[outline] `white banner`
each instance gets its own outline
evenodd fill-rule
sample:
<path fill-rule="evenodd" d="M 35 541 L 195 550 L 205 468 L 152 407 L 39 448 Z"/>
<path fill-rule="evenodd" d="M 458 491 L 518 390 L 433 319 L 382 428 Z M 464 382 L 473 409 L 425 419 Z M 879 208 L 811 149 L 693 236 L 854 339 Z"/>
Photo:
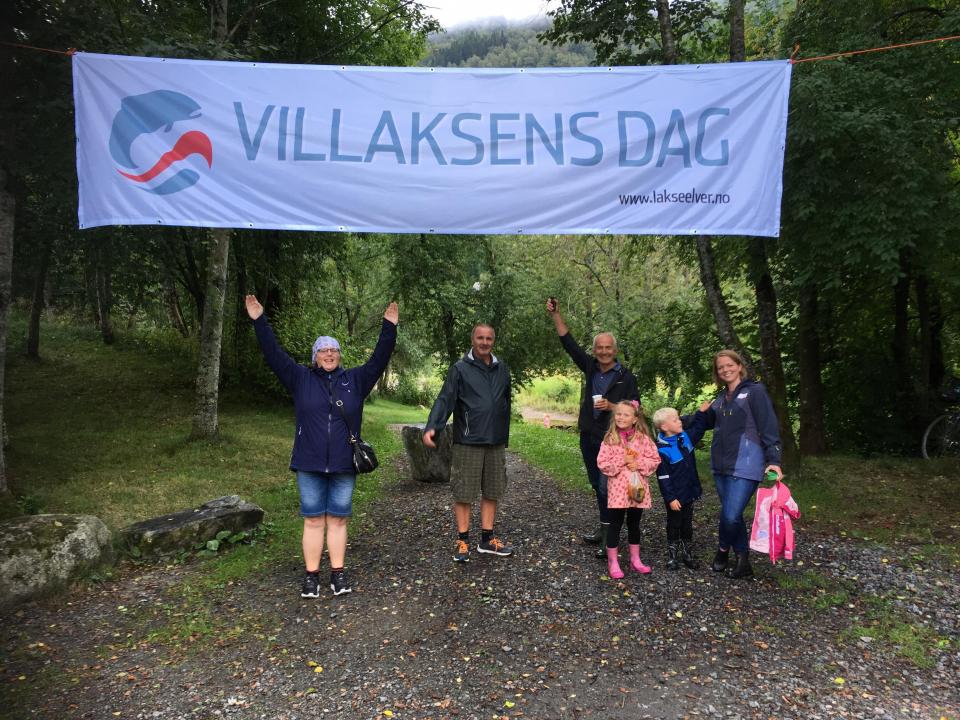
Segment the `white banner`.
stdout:
<path fill-rule="evenodd" d="M 143 224 L 393 233 L 565 233 L 778 235 L 791 64 L 787 61 L 678 66 L 536 69 L 442 69 L 310 66 L 129 57 L 79 53 L 73 56 L 80 227 Z"/>

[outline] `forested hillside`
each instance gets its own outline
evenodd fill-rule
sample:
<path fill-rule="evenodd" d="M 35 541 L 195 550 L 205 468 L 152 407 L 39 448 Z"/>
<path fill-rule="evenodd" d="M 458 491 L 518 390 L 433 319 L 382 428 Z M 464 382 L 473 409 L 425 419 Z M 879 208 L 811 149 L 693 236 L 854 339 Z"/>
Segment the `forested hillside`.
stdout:
<path fill-rule="evenodd" d="M 555 67 L 592 65 L 595 56 L 592 48 L 582 43 L 568 43 L 557 45 L 544 42 L 537 38 L 550 26 L 544 23 L 532 23 L 514 24 L 504 23 L 456 29 L 449 32 L 431 36 L 428 41 L 428 55 L 419 63 L 424 66 L 447 67 Z"/>

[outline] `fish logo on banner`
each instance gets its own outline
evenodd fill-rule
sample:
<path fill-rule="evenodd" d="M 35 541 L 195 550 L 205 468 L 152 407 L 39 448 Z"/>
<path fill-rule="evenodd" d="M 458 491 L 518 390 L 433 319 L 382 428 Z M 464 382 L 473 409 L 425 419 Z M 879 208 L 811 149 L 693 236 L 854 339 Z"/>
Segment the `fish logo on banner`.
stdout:
<path fill-rule="evenodd" d="M 157 195 L 168 195 L 191 187 L 199 181 L 200 175 L 195 169 L 178 165 L 193 155 L 199 155 L 205 160 L 208 168 L 212 167 L 212 143 L 206 134 L 198 130 L 189 130 L 181 134 L 167 151 L 162 154 L 151 167 L 145 170 L 146 163 L 139 163 L 133 159 L 132 148 L 140 136 L 160 131 L 167 133 L 179 122 L 198 119 L 201 115 L 199 104 L 187 95 L 170 90 L 159 90 L 125 97 L 121 101 L 120 108 L 113 120 L 109 141 L 110 155 L 117 164 L 134 172 L 117 169 L 120 174 L 134 183 L 142 184 L 141 189 Z"/>

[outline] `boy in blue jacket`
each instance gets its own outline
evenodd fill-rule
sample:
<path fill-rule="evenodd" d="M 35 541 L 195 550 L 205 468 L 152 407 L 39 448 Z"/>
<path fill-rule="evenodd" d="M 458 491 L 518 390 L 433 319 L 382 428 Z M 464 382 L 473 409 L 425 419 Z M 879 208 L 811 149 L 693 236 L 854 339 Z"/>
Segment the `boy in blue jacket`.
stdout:
<path fill-rule="evenodd" d="M 692 541 L 692 521 L 694 504 L 702 495 L 694 451 L 695 444 L 701 440 L 710 424 L 707 412 L 698 411 L 691 416 L 681 417 L 675 408 L 665 407 L 656 411 L 652 418 L 657 433 L 657 445 L 661 460 L 657 473 L 659 488 L 666 507 L 667 521 L 668 560 L 666 566 L 668 570 L 678 570 L 681 562 L 689 568 L 695 569 L 697 564 L 691 553 Z"/>

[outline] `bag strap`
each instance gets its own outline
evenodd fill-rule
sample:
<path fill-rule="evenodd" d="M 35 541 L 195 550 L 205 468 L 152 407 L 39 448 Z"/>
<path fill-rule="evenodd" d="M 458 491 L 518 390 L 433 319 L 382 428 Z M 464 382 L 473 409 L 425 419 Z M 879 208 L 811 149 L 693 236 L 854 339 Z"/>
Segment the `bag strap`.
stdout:
<path fill-rule="evenodd" d="M 333 389 L 335 386 L 335 382 L 331 384 L 331 394 L 334 400 L 334 403 L 338 408 L 345 425 L 348 429 L 349 441 L 352 445 L 356 444 L 358 438 L 353 432 L 348 421 L 345 413 L 343 409 L 343 401 L 337 398 L 335 390 Z"/>

